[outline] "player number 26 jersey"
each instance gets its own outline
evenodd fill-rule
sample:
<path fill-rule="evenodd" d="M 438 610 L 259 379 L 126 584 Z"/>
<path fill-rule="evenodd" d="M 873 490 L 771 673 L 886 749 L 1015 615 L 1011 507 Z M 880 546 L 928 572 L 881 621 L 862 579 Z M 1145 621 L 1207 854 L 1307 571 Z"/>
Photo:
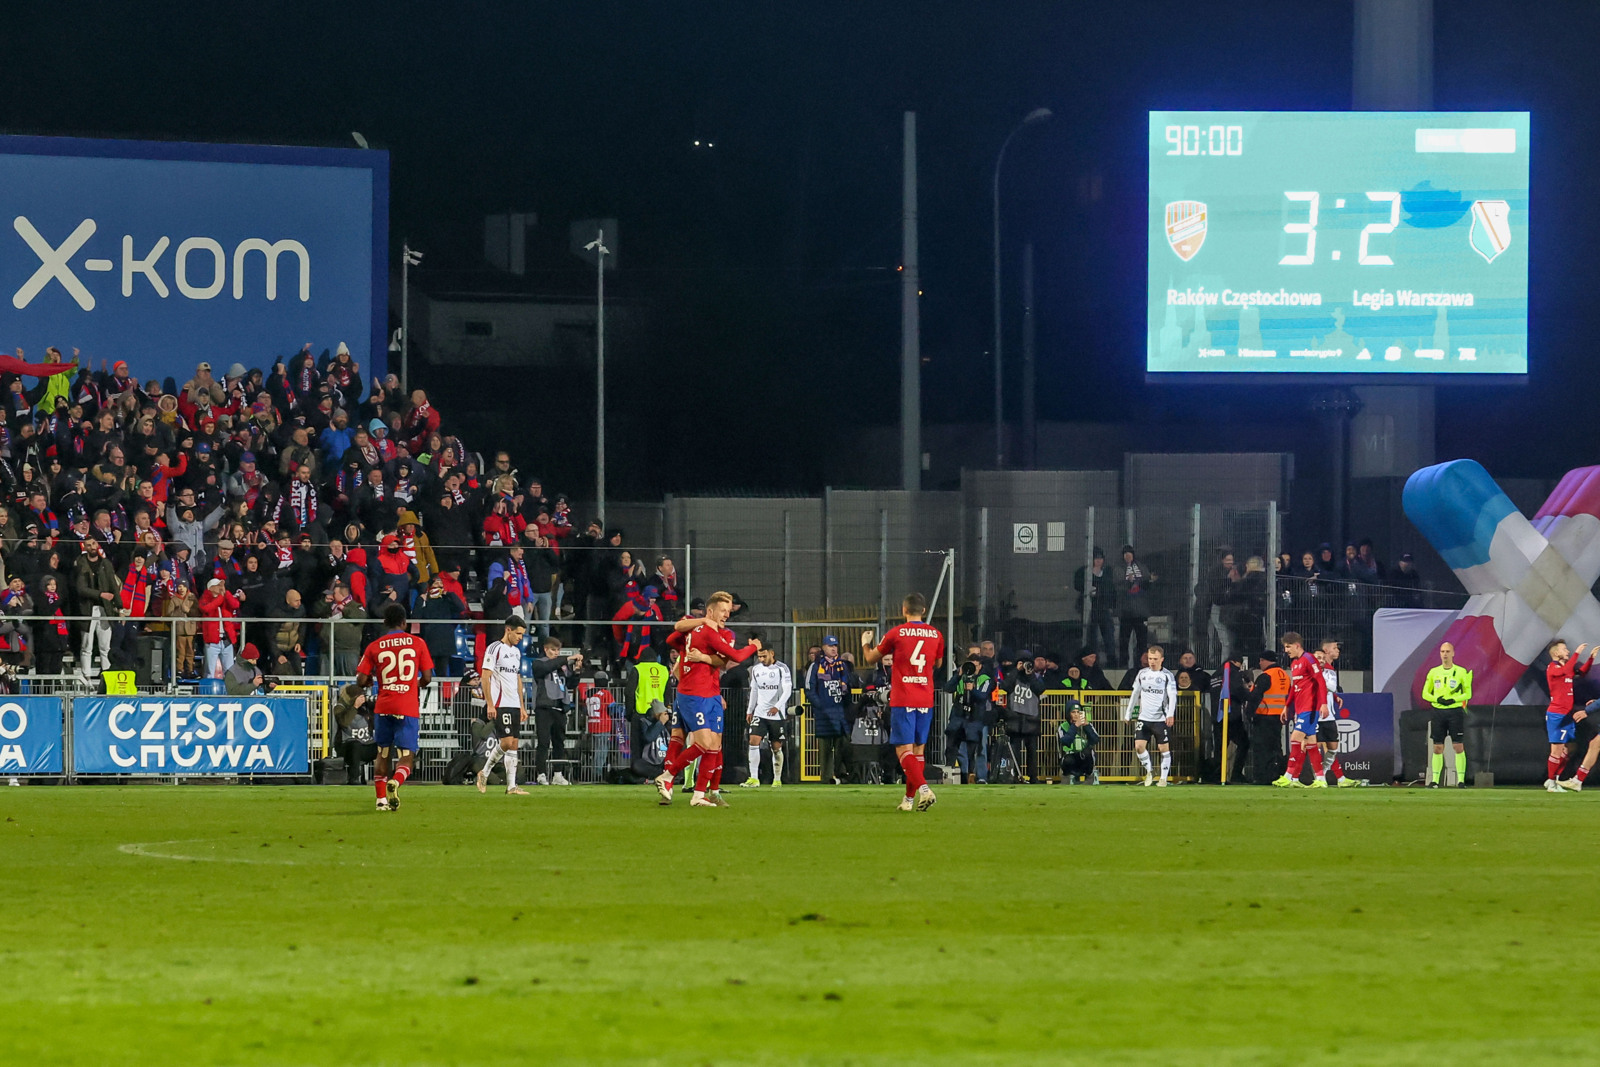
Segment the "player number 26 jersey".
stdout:
<path fill-rule="evenodd" d="M 918 709 L 931 708 L 935 702 L 935 689 L 933 675 L 944 655 L 944 639 L 939 629 L 922 622 L 904 622 L 890 629 L 876 649 L 880 656 L 892 655 L 890 706 Z"/>
<path fill-rule="evenodd" d="M 427 646 L 418 636 L 409 633 L 398 632 L 385 635 L 369 645 L 358 668 L 358 673 L 377 679 L 378 695 L 374 707 L 374 714 L 413 717 L 419 717 L 421 674 L 434 668 Z"/>

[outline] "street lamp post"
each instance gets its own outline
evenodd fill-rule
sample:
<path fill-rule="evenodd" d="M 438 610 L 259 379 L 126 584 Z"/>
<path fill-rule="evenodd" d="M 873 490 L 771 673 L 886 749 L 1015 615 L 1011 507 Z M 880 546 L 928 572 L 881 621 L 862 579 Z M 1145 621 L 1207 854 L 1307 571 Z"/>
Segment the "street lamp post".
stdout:
<path fill-rule="evenodd" d="M 402 322 L 400 330 L 401 372 L 402 390 L 409 394 L 409 359 L 409 267 L 420 266 L 423 256 L 420 252 L 410 249 L 408 245 L 402 244 Z"/>
<path fill-rule="evenodd" d="M 597 238 L 585 246 L 586 250 L 594 252 L 597 266 L 597 425 L 596 516 L 604 522 L 606 498 L 605 414 L 604 357 L 604 258 L 610 251 L 604 244 L 604 230 L 597 230 Z"/>
<path fill-rule="evenodd" d="M 1051 118 L 1052 110 L 1042 107 L 1033 110 L 1016 125 L 1004 140 L 998 154 L 993 174 L 992 193 L 993 225 L 993 306 L 994 336 L 993 351 L 994 373 L 994 408 L 995 462 L 996 469 L 1004 469 L 1003 434 L 1002 323 L 1001 300 L 1000 213 L 1000 175 L 1005 152 L 1011 141 L 1023 128 Z"/>

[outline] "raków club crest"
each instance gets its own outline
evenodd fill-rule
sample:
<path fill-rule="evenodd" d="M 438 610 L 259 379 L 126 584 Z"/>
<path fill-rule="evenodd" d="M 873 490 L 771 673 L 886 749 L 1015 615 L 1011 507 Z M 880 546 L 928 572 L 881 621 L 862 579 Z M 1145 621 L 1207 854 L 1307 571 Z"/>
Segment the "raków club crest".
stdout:
<path fill-rule="evenodd" d="M 1181 200 L 1168 203 L 1165 210 L 1166 218 L 1166 232 L 1169 244 L 1177 256 L 1186 263 L 1198 253 L 1204 242 L 1207 232 L 1207 206 L 1202 202 L 1191 200 Z"/>

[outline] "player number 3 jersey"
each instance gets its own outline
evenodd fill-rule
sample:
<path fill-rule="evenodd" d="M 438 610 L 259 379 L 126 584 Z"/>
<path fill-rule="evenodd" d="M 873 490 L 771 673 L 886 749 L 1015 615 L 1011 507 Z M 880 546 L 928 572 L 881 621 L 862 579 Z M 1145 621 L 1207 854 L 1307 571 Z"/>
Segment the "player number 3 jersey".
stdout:
<path fill-rule="evenodd" d="M 1166 669 L 1153 670 L 1149 668 L 1142 668 L 1134 680 L 1133 689 L 1124 716 L 1124 721 L 1132 718 L 1137 707 L 1138 720 L 1148 722 L 1162 722 L 1175 714 L 1177 688 L 1174 675 Z"/>
<path fill-rule="evenodd" d="M 944 655 L 944 638 L 938 629 L 924 622 L 904 622 L 890 629 L 876 648 L 880 656 L 892 655 L 890 706 L 922 709 L 934 707 L 935 689 L 933 675 Z"/>

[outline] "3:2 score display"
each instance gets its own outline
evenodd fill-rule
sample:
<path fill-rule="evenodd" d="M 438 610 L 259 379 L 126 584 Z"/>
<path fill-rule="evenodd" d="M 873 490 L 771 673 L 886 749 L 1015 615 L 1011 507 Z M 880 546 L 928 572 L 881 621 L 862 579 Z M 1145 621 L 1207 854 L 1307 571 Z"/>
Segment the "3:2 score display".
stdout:
<path fill-rule="evenodd" d="M 1317 231 L 1321 195 L 1316 192 L 1285 191 L 1284 195 L 1288 201 L 1306 203 L 1308 211 L 1308 221 L 1286 223 L 1282 229 L 1285 234 L 1305 236 L 1304 252 L 1287 254 L 1280 258 L 1279 265 L 1294 266 L 1310 266 L 1315 262 Z M 1358 251 L 1359 265 L 1393 266 L 1393 260 L 1390 256 L 1369 252 L 1371 236 L 1391 234 L 1398 227 L 1401 204 L 1401 193 L 1394 191 L 1369 191 L 1364 194 L 1370 202 L 1389 204 L 1388 222 L 1373 223 L 1364 227 L 1361 233 Z M 1344 199 L 1336 201 L 1336 208 L 1344 207 Z M 1340 258 L 1336 251 L 1333 258 Z"/>
<path fill-rule="evenodd" d="M 1238 156 L 1243 154 L 1243 138 L 1242 125 L 1213 125 L 1206 127 L 1195 125 L 1170 125 L 1165 127 L 1165 141 L 1173 147 L 1165 154 L 1169 156 Z"/>

